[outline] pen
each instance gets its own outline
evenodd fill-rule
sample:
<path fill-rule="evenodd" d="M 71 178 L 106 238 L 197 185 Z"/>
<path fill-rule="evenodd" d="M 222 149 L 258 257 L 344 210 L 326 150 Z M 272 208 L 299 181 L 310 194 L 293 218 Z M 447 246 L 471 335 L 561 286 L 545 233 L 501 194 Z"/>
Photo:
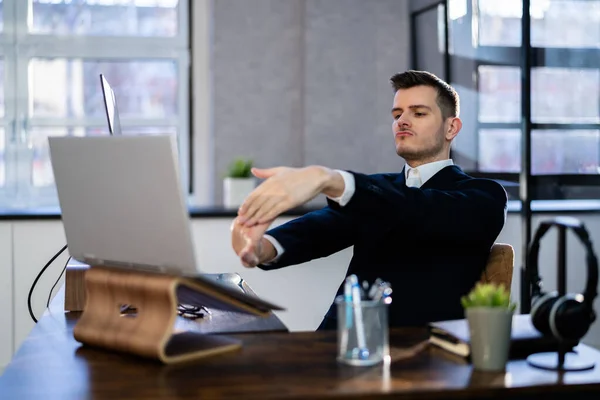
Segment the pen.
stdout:
<path fill-rule="evenodd" d="M 341 341 L 341 352 L 347 352 L 348 340 L 349 330 L 352 326 L 352 304 L 351 283 L 349 277 L 344 281 L 344 307 L 346 312 L 345 321 L 345 326 L 346 328 L 342 330 Z"/>
<path fill-rule="evenodd" d="M 371 287 L 369 291 L 368 296 L 372 300 L 376 292 L 379 287 L 383 282 L 380 278 L 376 278 L 376 279 Z"/>
<path fill-rule="evenodd" d="M 344 300 L 346 312 L 346 327 L 351 329 L 352 323 L 352 306 L 351 304 L 353 300 L 352 297 L 352 284 L 349 277 L 345 279 L 344 288 Z"/>
<path fill-rule="evenodd" d="M 388 282 L 382 282 L 377 289 L 373 297 L 372 298 L 373 301 L 379 301 L 383 300 L 387 304 L 389 304 L 390 300 L 390 296 L 392 292 L 392 288 Z"/>
<path fill-rule="evenodd" d="M 372 297 L 372 301 L 377 302 L 381 302 L 384 304 L 391 304 L 392 299 L 391 298 L 392 290 L 390 282 L 385 282 L 381 281 L 375 292 Z M 377 318 L 375 323 L 378 329 L 382 328 L 381 327 L 381 319 Z"/>
<path fill-rule="evenodd" d="M 361 295 L 357 277 L 354 274 L 349 277 L 350 279 L 352 291 L 352 301 L 354 308 L 354 312 L 355 324 L 358 348 L 358 357 L 363 360 L 368 359 L 369 355 L 369 352 L 366 346 L 365 334 L 363 322 L 361 304 Z"/>

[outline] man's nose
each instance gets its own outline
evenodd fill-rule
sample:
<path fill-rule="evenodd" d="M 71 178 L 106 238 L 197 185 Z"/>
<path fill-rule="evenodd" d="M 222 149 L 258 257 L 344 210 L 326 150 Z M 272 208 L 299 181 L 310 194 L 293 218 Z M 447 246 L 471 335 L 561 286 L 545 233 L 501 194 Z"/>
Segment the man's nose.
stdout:
<path fill-rule="evenodd" d="M 397 125 L 399 128 L 408 127 L 410 126 L 410 122 L 407 117 L 401 116 L 396 120 Z"/>

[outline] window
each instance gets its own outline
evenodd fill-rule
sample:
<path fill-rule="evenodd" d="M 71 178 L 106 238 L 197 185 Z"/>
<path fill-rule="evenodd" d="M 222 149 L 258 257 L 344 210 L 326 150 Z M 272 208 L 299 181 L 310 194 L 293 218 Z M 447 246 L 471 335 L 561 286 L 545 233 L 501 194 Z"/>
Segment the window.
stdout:
<path fill-rule="evenodd" d="M 566 189 L 549 193 L 577 193 L 578 199 L 597 195 L 589 191 L 581 190 L 582 179 L 571 179 L 580 186 L 576 191 L 568 189 L 568 177 L 573 175 L 600 178 L 600 0 L 531 0 L 530 14 L 531 28 L 531 91 L 528 95 L 531 103 L 531 171 L 533 175 L 549 177 L 555 176 L 552 184 Z M 449 14 L 448 23 L 451 61 L 449 74 L 461 97 L 464 127 L 455 144 L 453 155 L 470 172 L 517 182 L 521 167 L 522 116 L 522 34 L 521 30 L 522 0 L 478 0 L 474 1 L 448 0 Z M 590 186 L 600 180 L 588 180 Z M 514 198 L 519 193 L 512 188 Z"/>
<path fill-rule="evenodd" d="M 583 123 L 596 124 L 600 123 L 600 68 L 563 68 L 533 67 L 532 72 L 532 91 L 531 95 L 532 107 L 532 122 L 538 123 L 577 124 Z"/>
<path fill-rule="evenodd" d="M 518 173 L 521 168 L 521 131 L 518 129 L 479 129 L 478 135 L 479 171 L 484 172 L 502 173 L 500 172 Z"/>
<path fill-rule="evenodd" d="M 478 122 L 501 123 L 518 123 L 521 119 L 521 72 L 519 67 L 513 67 L 483 65 L 478 68 L 479 85 L 478 102 Z"/>
<path fill-rule="evenodd" d="M 600 174 L 600 130 L 558 130 L 532 130 L 532 174 L 536 175 L 559 174 Z M 521 131 L 517 129 L 481 129 L 478 133 L 480 163 L 479 167 L 481 172 L 500 173 L 504 172 L 517 173 L 521 170 Z"/>
<path fill-rule="evenodd" d="M 85 0 L 76 4 L 70 1 L 42 0 L 32 0 L 32 20 L 30 31 L 35 34 L 60 35 L 128 36 L 143 37 L 178 37 L 178 0 Z"/>
<path fill-rule="evenodd" d="M 531 0 L 530 6 L 531 22 L 531 47 L 546 48 L 600 48 L 600 2 L 596 0 Z M 477 21 L 478 42 L 479 46 L 496 46 L 521 47 L 522 35 L 521 28 L 522 6 L 522 0 L 478 0 L 478 13 L 479 17 Z"/>
<path fill-rule="evenodd" d="M 108 134 L 99 75 L 104 74 L 114 89 L 125 134 L 171 134 L 177 136 L 184 182 L 188 182 L 189 166 L 189 93 L 188 2 L 183 0 L 31 0 L 0 0 L 1 28 L 0 41 L 0 117 L 3 123 L 0 132 L 0 189 L 2 206 L 29 207 L 57 205 L 57 201 L 47 142 L 49 136 L 79 136 Z"/>
<path fill-rule="evenodd" d="M 531 118 L 534 123 L 600 123 L 600 69 L 596 68 L 558 68 L 536 67 L 532 69 Z M 479 122 L 521 122 L 521 72 L 519 67 L 512 67 L 483 65 L 478 67 L 479 85 Z"/>
<path fill-rule="evenodd" d="M 599 174 L 600 84 L 600 0 L 569 1 L 531 0 L 531 43 L 533 55 L 531 74 L 531 171 L 533 175 Z M 480 172 L 517 173 L 521 170 L 521 80 L 520 53 L 511 51 L 510 47 L 521 46 L 521 30 L 522 0 L 512 0 L 501 3 L 490 0 L 478 0 L 475 4 L 477 54 L 478 128 L 478 164 Z"/>
<path fill-rule="evenodd" d="M 446 24 L 449 62 L 445 72 L 461 97 L 463 128 L 453 143 L 452 156 L 465 170 L 473 175 L 495 179 L 503 184 L 511 200 L 519 200 L 524 240 L 529 242 L 532 231 L 532 200 L 596 200 L 600 194 L 600 0 L 530 0 L 529 10 L 523 10 L 523 0 L 440 0 L 448 9 Z M 523 304 L 531 303 L 526 281 L 522 286 Z M 530 43 L 523 43 L 522 27 L 529 26 Z M 524 166 L 521 159 L 530 159 L 530 173 L 520 174 Z M 522 143 L 531 143 L 530 154 L 523 154 Z M 426 67 L 426 62 L 414 62 L 413 68 Z M 530 84 L 529 94 L 522 89 L 523 82 Z M 528 261 L 525 253 L 522 261 L 526 268 Z M 524 53 L 530 63 L 523 63 Z M 552 202 L 550 210 L 560 203 Z M 529 312 L 526 306 L 520 311 Z M 413 55 L 413 61 L 421 60 Z M 519 186 L 524 181 L 528 186 Z"/>

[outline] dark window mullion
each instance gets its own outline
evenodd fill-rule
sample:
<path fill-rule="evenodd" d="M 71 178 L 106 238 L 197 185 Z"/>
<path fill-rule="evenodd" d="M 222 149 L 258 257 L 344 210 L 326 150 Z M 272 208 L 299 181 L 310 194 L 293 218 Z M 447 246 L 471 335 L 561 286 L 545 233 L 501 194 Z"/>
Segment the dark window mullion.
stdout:
<path fill-rule="evenodd" d="M 537 130 L 600 130 L 600 124 L 571 124 L 549 123 L 532 123 L 531 125 L 532 129 Z"/>
<path fill-rule="evenodd" d="M 475 59 L 483 65 L 512 66 L 518 67 L 520 62 L 520 48 L 518 47 L 483 46 L 475 49 Z"/>
<path fill-rule="evenodd" d="M 551 185 L 566 186 L 564 187 L 575 186 L 593 186 L 600 187 L 600 175 L 596 174 L 536 174 L 531 177 L 534 186 L 541 187 Z"/>
<path fill-rule="evenodd" d="M 588 68 L 597 68 L 600 63 L 600 50 L 588 48 L 532 48 L 532 67 Z M 521 49 L 517 47 L 489 46 L 481 46 L 474 50 L 474 58 L 482 64 L 488 65 L 519 66 L 521 54 Z"/>
<path fill-rule="evenodd" d="M 597 68 L 600 63 L 600 50 L 596 49 L 578 48 L 532 48 L 533 56 L 532 68 L 533 67 L 572 68 Z"/>
<path fill-rule="evenodd" d="M 483 129 L 521 129 L 522 125 L 521 122 L 508 123 L 504 123 L 498 122 L 497 123 L 491 122 L 478 122 L 478 130 Z"/>

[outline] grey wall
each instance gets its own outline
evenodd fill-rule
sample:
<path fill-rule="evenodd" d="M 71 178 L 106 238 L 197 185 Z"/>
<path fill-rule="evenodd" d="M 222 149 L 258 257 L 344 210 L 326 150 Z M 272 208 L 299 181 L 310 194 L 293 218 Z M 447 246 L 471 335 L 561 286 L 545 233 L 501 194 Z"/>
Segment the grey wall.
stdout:
<path fill-rule="evenodd" d="M 215 162 L 217 179 L 225 170 L 226 166 L 232 158 L 239 155 L 253 157 L 262 166 L 282 164 L 301 165 L 303 158 L 302 142 L 303 122 L 303 78 L 304 32 L 303 25 L 305 9 L 303 0 L 215 0 L 213 11 L 213 52 L 212 56 L 214 96 L 214 124 Z"/>
<path fill-rule="evenodd" d="M 214 0 L 210 11 L 212 16 L 211 57 L 214 163 L 215 201 L 221 203 L 221 176 L 230 160 L 237 156 L 254 157 L 258 166 L 265 167 L 280 165 L 298 166 L 317 164 L 369 173 L 400 170 L 404 162 L 394 153 L 390 112 L 393 94 L 389 81 L 390 75 L 409 68 L 409 3 L 403 0 Z"/>

